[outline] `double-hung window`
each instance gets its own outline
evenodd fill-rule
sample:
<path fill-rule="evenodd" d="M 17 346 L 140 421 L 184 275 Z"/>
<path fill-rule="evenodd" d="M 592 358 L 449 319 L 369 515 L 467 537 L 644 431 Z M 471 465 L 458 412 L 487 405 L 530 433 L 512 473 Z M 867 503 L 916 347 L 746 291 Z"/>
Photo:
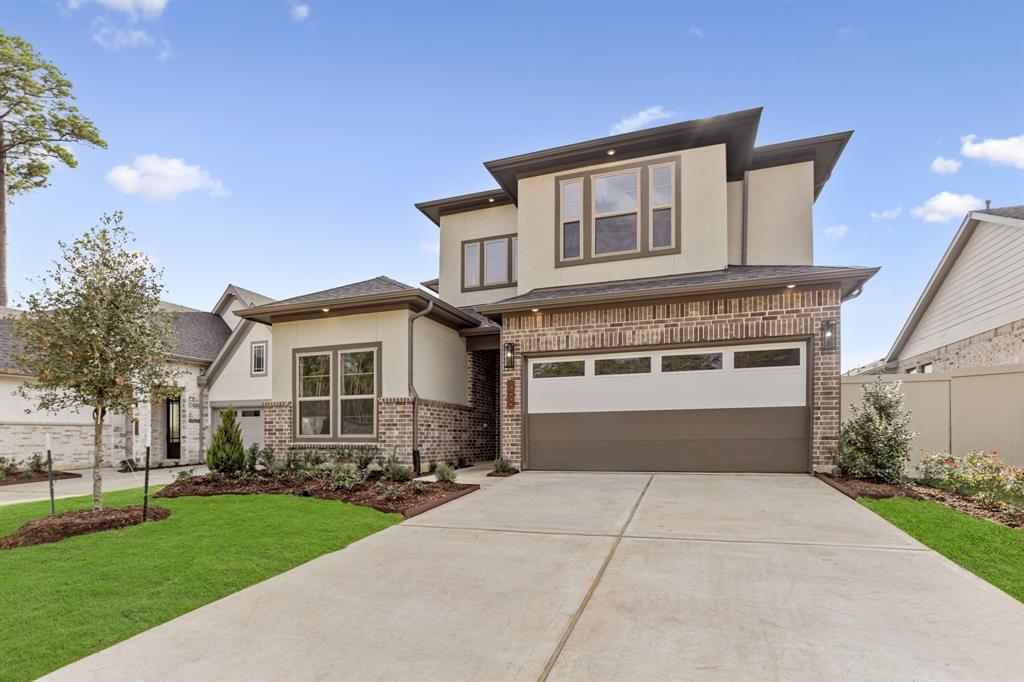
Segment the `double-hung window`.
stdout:
<path fill-rule="evenodd" d="M 638 169 L 593 177 L 593 255 L 605 255 L 639 251 L 639 211 L 640 177 Z"/>
<path fill-rule="evenodd" d="M 477 289 L 505 287 L 513 286 L 517 280 L 518 258 L 518 239 L 516 235 L 503 235 L 462 242 L 463 269 L 462 291 Z"/>
<path fill-rule="evenodd" d="M 267 372 L 267 354 L 268 344 L 264 341 L 259 342 L 254 342 L 251 344 L 250 375 L 254 377 L 262 376 L 266 376 Z"/>
<path fill-rule="evenodd" d="M 650 246 L 652 250 L 670 248 L 674 246 L 673 212 L 674 208 L 674 166 L 669 164 L 650 167 Z"/>
<path fill-rule="evenodd" d="M 340 383 L 339 400 L 339 417 L 340 423 L 339 436 L 371 435 L 375 433 L 376 405 L 376 352 L 372 349 L 339 352 Z"/>
<path fill-rule="evenodd" d="M 332 433 L 331 407 L 332 403 L 331 390 L 332 361 L 333 353 L 329 352 L 296 354 L 296 398 L 297 402 L 296 429 L 297 435 L 307 437 L 329 437 Z"/>
<path fill-rule="evenodd" d="M 560 183 L 560 224 L 559 229 L 560 259 L 564 261 L 582 258 L 582 179 L 572 179 Z"/>

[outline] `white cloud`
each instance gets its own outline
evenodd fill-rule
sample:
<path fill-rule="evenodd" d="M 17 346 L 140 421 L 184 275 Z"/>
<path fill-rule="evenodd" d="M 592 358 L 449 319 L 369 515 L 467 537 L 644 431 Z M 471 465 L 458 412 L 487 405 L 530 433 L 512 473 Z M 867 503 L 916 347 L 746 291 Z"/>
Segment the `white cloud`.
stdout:
<path fill-rule="evenodd" d="M 947 159 L 940 155 L 933 160 L 930 167 L 932 172 L 940 174 L 954 174 L 959 171 L 963 163 L 961 160 L 953 159 Z"/>
<path fill-rule="evenodd" d="M 823 230 L 824 236 L 834 239 L 843 239 L 848 233 L 848 226 L 844 224 L 827 227 Z"/>
<path fill-rule="evenodd" d="M 433 255 L 439 255 L 440 251 L 440 243 L 438 239 L 430 242 L 420 242 L 419 249 L 421 252 Z"/>
<path fill-rule="evenodd" d="M 961 154 L 967 158 L 983 159 L 998 165 L 1010 165 L 1020 169 L 1024 169 L 1024 135 L 1002 139 L 987 139 L 976 143 L 977 135 L 971 134 L 961 138 L 962 143 Z"/>
<path fill-rule="evenodd" d="M 189 165 L 181 158 L 168 158 L 153 154 L 137 156 L 131 165 L 119 165 L 110 170 L 106 176 L 107 181 L 118 190 L 126 194 L 139 194 L 153 200 L 169 200 L 184 192 L 195 191 L 204 191 L 210 196 L 226 196 L 227 192 L 222 183 L 198 165 Z"/>
<path fill-rule="evenodd" d="M 970 194 L 956 194 L 944 191 L 928 199 L 922 206 L 915 208 L 911 211 L 913 216 L 927 222 L 948 222 L 955 218 L 961 218 L 968 212 L 982 208 L 985 204 L 982 200 Z"/>
<path fill-rule="evenodd" d="M 169 41 L 163 40 L 161 43 L 161 48 L 157 55 L 157 59 L 161 62 L 165 62 L 169 60 L 174 54 L 171 48 Z"/>
<path fill-rule="evenodd" d="M 658 121 L 671 118 L 677 115 L 675 111 L 666 110 L 662 105 L 657 105 L 645 109 L 627 116 L 611 127 L 611 134 L 617 134 L 634 131 L 648 126 L 652 123 Z"/>
<path fill-rule="evenodd" d="M 113 51 L 143 47 L 150 47 L 156 42 L 144 29 L 122 29 L 105 23 L 101 23 L 92 37 L 95 42 L 108 50 Z"/>
<path fill-rule="evenodd" d="M 691 26 L 689 29 L 689 35 L 697 38 L 702 39 L 705 37 L 704 31 L 700 27 Z"/>
<path fill-rule="evenodd" d="M 308 4 L 302 3 L 292 3 L 291 7 L 289 12 L 292 20 L 299 22 L 306 20 L 309 16 L 312 8 Z"/>
<path fill-rule="evenodd" d="M 894 207 L 896 208 L 879 211 L 872 211 L 869 215 L 872 220 L 892 220 L 898 217 L 901 213 L 903 207 Z"/>
<path fill-rule="evenodd" d="M 140 17 L 148 19 L 154 19 L 159 17 L 163 12 L 167 4 L 167 0 L 95 0 L 98 4 L 106 8 L 124 13 L 134 19 Z M 82 0 L 78 0 L 77 5 L 81 4 Z"/>

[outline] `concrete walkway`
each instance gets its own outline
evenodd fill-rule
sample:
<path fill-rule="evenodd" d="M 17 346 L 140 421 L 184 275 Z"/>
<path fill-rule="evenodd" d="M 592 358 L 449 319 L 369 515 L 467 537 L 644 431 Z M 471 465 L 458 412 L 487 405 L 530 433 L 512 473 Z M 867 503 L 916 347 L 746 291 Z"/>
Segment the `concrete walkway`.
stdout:
<path fill-rule="evenodd" d="M 808 476 L 595 474 L 527 473 L 490 483 L 480 491 L 197 610 L 51 674 L 49 680 L 560 680 L 935 679 L 1020 680 L 1024 674 L 1024 605 L 930 551 L 860 505 Z"/>
<path fill-rule="evenodd" d="M 24 483 L 0 486 L 0 506 L 30 501 L 49 499 L 48 481 Z M 68 472 L 81 474 L 81 478 L 54 480 L 54 491 L 56 499 L 92 494 L 92 469 L 78 469 Z M 144 477 L 143 472 L 123 473 L 114 468 L 101 468 L 103 489 L 105 492 L 139 487 L 143 487 Z M 150 471 L 150 485 L 164 485 L 173 481 L 178 472 L 193 468 L 197 473 L 205 473 L 209 470 L 204 466 L 156 469 Z"/>

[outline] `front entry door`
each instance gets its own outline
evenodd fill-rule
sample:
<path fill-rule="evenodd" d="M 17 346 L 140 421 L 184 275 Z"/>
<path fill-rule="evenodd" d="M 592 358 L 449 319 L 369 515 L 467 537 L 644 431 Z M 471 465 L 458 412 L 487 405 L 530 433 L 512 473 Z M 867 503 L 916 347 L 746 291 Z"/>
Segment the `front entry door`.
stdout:
<path fill-rule="evenodd" d="M 166 459 L 180 459 L 181 455 L 180 444 L 181 436 L 180 399 L 168 399 L 166 402 Z"/>

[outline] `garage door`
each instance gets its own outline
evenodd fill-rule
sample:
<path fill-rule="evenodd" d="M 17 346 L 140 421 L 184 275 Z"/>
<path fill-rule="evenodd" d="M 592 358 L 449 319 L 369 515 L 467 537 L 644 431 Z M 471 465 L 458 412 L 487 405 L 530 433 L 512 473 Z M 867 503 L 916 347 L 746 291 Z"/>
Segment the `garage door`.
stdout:
<path fill-rule="evenodd" d="M 806 344 L 786 343 L 533 358 L 528 361 L 527 412 L 527 465 L 529 469 L 570 470 L 778 472 L 803 472 L 809 470 Z"/>
<path fill-rule="evenodd" d="M 247 447 L 255 442 L 262 447 L 264 443 L 264 428 L 262 410 L 257 408 L 236 408 L 236 420 L 239 425 L 243 444 Z M 220 410 L 215 408 L 212 412 L 212 428 L 216 429 L 220 422 Z"/>

